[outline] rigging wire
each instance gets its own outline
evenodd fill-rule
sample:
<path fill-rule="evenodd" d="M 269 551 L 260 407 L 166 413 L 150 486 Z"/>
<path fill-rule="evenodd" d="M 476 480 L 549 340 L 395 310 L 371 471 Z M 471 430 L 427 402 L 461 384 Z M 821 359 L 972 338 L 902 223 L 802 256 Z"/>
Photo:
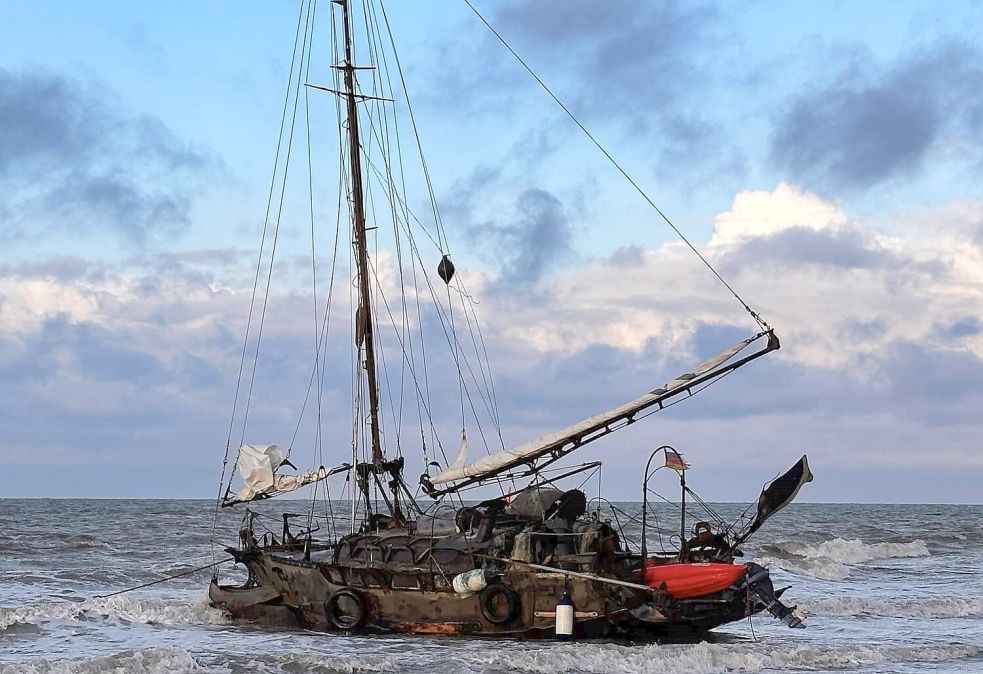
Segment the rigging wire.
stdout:
<path fill-rule="evenodd" d="M 282 218 L 287 179 L 296 123 L 297 110 L 299 103 L 299 90 L 301 82 L 301 77 L 309 47 L 308 40 L 308 35 L 311 28 L 310 21 L 313 2 L 308 2 L 308 17 L 305 27 L 301 57 L 294 97 L 293 112 L 288 139 L 283 178 L 281 185 L 277 215 L 275 223 L 265 290 L 257 333 L 256 344 L 243 418 L 240 442 L 244 441 L 258 361 L 273 275 L 273 271 L 280 227 Z"/>
<path fill-rule="evenodd" d="M 240 390 L 248 345 L 263 258 L 267 232 L 275 188 L 288 106 L 290 98 L 290 92 L 297 56 L 297 50 L 305 3 L 301 2 L 297 20 L 291 63 L 286 86 L 277 144 L 262 233 L 260 250 L 258 255 L 245 332 L 237 377 L 232 410 L 214 512 L 212 530 L 210 540 L 213 558 L 214 556 L 214 537 L 222 495 L 237 410 Z"/>
<path fill-rule="evenodd" d="M 748 304 L 714 267 L 709 261 L 655 203 L 652 199 L 563 102 L 557 96 L 552 90 L 477 9 L 470 0 L 462 0 L 478 18 L 553 100 L 632 186 L 639 194 L 658 214 L 675 233 L 684 244 L 695 254 L 718 280 L 735 298 L 763 330 L 771 329 L 766 321 L 748 305 Z"/>

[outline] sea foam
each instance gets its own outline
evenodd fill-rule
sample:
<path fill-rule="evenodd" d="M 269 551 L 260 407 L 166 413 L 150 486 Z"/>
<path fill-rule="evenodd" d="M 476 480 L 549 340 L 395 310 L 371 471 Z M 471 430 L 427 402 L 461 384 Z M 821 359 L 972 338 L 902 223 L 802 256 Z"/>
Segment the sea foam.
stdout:
<path fill-rule="evenodd" d="M 868 616 L 906 618 L 950 618 L 983 617 L 983 597 L 948 596 L 904 599 L 885 599 L 861 597 L 836 597 L 807 600 L 798 604 L 808 615 L 831 616 Z"/>
<path fill-rule="evenodd" d="M 744 672 L 846 669 L 859 669 L 882 663 L 941 662 L 977 657 L 983 652 L 983 646 L 965 643 L 945 643 L 915 647 L 904 646 L 782 647 L 750 647 L 746 644 L 714 644 L 704 643 L 674 649 L 658 644 L 644 647 L 582 644 L 547 649 L 518 651 L 485 659 L 484 664 L 494 669 L 549 674 L 564 672 L 600 672 L 634 674 L 666 674 L 680 672 L 691 674 L 714 674 L 730 672 Z"/>
<path fill-rule="evenodd" d="M 181 674 L 206 671 L 192 655 L 183 649 L 168 647 L 156 647 L 122 652 L 117 654 L 76 659 L 55 659 L 41 658 L 14 664 L 0 665 L 0 674 L 113 674 L 125 672 L 129 674 Z M 209 669 L 207 671 L 218 672 L 223 670 Z"/>
<path fill-rule="evenodd" d="M 852 566 L 879 559 L 923 557 L 931 554 L 925 541 L 866 543 L 859 539 L 848 539 L 836 538 L 814 544 L 788 542 L 764 545 L 761 550 L 764 554 L 755 560 L 766 566 L 774 566 L 790 572 L 806 575 L 825 580 L 842 580 L 850 576 Z"/>
<path fill-rule="evenodd" d="M 227 623 L 228 619 L 222 611 L 212 608 L 205 597 L 193 601 L 119 595 L 103 599 L 87 599 L 82 602 L 44 602 L 12 607 L 0 607 L 0 632 L 16 624 L 41 624 L 48 621 L 114 620 L 155 625 L 198 625 Z"/>

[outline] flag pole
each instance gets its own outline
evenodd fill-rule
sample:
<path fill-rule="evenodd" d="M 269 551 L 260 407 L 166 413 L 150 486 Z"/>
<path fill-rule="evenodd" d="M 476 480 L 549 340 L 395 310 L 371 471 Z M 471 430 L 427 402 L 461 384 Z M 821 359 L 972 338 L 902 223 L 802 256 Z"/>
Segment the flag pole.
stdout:
<path fill-rule="evenodd" d="M 685 477 L 685 467 L 680 472 L 681 498 L 680 549 L 680 561 L 685 561 L 686 547 L 686 542 L 685 499 L 686 488 Z"/>

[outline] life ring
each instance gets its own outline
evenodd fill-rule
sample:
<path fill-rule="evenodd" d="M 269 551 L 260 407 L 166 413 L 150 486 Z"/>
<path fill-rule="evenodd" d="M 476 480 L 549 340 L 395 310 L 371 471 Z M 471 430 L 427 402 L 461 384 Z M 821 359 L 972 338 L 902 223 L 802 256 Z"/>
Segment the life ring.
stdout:
<path fill-rule="evenodd" d="M 333 593 L 325 603 L 325 611 L 328 621 L 337 629 L 347 631 L 359 627 L 363 622 L 366 616 L 366 608 L 364 600 L 360 594 L 351 588 L 343 588 Z"/>
<path fill-rule="evenodd" d="M 519 596 L 515 590 L 509 586 L 501 583 L 494 583 L 486 587 L 481 593 L 479 599 L 481 613 L 491 624 L 500 625 L 508 623 L 517 618 L 519 607 Z"/>

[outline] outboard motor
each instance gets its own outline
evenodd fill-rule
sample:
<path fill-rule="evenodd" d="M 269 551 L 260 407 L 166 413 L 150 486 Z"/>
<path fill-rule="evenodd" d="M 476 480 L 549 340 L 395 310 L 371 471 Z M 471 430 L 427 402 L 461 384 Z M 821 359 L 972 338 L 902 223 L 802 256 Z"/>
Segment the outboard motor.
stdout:
<path fill-rule="evenodd" d="M 804 628 L 806 616 L 794 606 L 790 607 L 783 604 L 779 599 L 781 592 L 775 592 L 768 570 L 754 563 L 747 563 L 748 572 L 746 581 L 737 589 L 743 589 L 756 601 L 762 605 L 768 612 L 791 628 Z"/>

